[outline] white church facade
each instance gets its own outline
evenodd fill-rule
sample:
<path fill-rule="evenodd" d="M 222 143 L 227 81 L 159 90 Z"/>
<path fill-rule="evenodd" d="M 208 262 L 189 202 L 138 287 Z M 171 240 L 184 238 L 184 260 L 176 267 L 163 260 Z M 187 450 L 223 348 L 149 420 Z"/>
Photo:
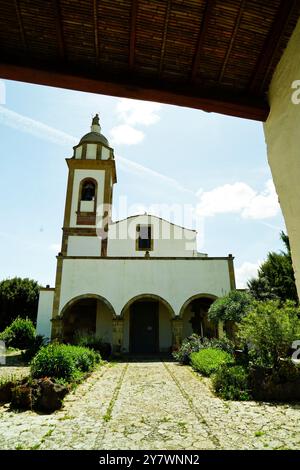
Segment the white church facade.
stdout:
<path fill-rule="evenodd" d="M 196 231 L 184 228 L 152 215 L 137 215 L 112 223 L 111 216 L 113 187 L 116 182 L 116 170 L 113 150 L 101 132 L 98 115 L 93 118 L 91 132 L 82 137 L 71 158 L 66 159 L 69 169 L 61 250 L 57 257 L 55 288 L 42 288 L 40 292 L 37 323 L 37 332 L 49 338 L 72 342 L 77 334 L 95 334 L 112 345 L 113 350 L 138 354 L 169 352 L 180 344 L 183 338 L 194 332 L 209 337 L 221 335 L 223 325 L 212 325 L 207 318 L 207 310 L 214 300 L 235 288 L 233 257 L 211 257 L 197 252 Z"/>

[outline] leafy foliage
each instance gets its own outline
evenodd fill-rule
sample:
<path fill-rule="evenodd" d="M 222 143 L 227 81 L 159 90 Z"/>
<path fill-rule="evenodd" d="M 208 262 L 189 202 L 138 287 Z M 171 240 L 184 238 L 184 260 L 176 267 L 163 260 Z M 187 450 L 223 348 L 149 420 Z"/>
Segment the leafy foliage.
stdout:
<path fill-rule="evenodd" d="M 18 316 L 22 318 L 30 318 L 35 325 L 36 322 L 39 293 L 39 286 L 36 281 L 26 278 L 15 277 L 11 279 L 7 279 L 0 282 L 0 331 L 10 324 Z"/>
<path fill-rule="evenodd" d="M 9 325 L 11 326 L 6 327 L 4 331 L 0 334 L 0 339 L 6 342 L 6 347 L 10 347 L 20 349 L 27 349 L 31 346 L 34 341 L 35 337 L 35 329 L 33 324 L 31 320 L 18 317 Z"/>
<path fill-rule="evenodd" d="M 213 377 L 213 384 L 216 394 L 224 399 L 231 400 L 247 400 L 251 399 L 251 396 L 249 388 L 249 382 L 248 371 L 243 367 L 239 365 L 235 365 L 233 366 L 226 366 L 218 368 L 218 369 Z"/>
<path fill-rule="evenodd" d="M 203 349 L 197 352 L 193 352 L 190 357 L 192 367 L 197 371 L 206 376 L 210 376 L 212 373 L 216 372 L 218 368 L 222 365 L 228 364 L 233 362 L 233 357 L 228 353 L 219 349 L 207 348 L 208 349 Z"/>
<path fill-rule="evenodd" d="M 76 345 L 86 347 L 94 350 L 100 353 L 101 357 L 106 360 L 107 359 L 108 359 L 111 354 L 111 347 L 110 343 L 104 342 L 102 338 L 98 336 L 92 335 L 93 334 L 87 335 L 79 334 L 75 335 L 75 341 Z"/>
<path fill-rule="evenodd" d="M 290 353 L 292 342 L 300 338 L 300 324 L 299 315 L 300 311 L 293 302 L 289 301 L 281 305 L 279 301 L 270 301 L 266 302 L 257 302 L 247 316 L 242 321 L 239 326 L 239 338 L 249 347 L 249 356 L 254 364 L 266 367 L 273 367 L 278 364 L 279 358 L 288 357 Z"/>
<path fill-rule="evenodd" d="M 191 336 L 184 339 L 180 348 L 178 351 L 173 352 L 173 356 L 176 360 L 182 364 L 189 364 L 190 360 L 190 356 L 192 352 L 197 352 L 205 348 L 211 348 L 220 349 L 232 354 L 234 349 L 234 345 L 230 340 L 226 338 L 218 339 L 213 339 L 203 338 L 193 333 Z"/>
<path fill-rule="evenodd" d="M 87 372 L 93 369 L 96 364 L 100 362 L 101 358 L 99 354 L 92 350 L 84 347 L 52 343 L 46 346 L 42 347 L 33 359 L 31 363 L 31 374 L 33 378 L 48 377 L 63 379 L 71 381 L 78 377 L 78 373 Z"/>
<path fill-rule="evenodd" d="M 240 322 L 243 317 L 247 314 L 251 307 L 253 300 L 251 296 L 246 292 L 233 290 L 223 297 L 216 299 L 209 309 L 208 314 L 208 319 L 211 321 L 229 321 Z"/>
<path fill-rule="evenodd" d="M 253 297 L 258 300 L 279 300 L 283 301 L 288 300 L 292 300 L 298 303 L 298 299 L 292 262 L 289 240 L 287 235 L 281 232 L 280 236 L 285 246 L 285 250 L 279 253 L 271 252 L 269 253 L 265 262 L 260 267 L 258 271 L 258 278 L 250 280 L 248 283 L 249 290 Z"/>

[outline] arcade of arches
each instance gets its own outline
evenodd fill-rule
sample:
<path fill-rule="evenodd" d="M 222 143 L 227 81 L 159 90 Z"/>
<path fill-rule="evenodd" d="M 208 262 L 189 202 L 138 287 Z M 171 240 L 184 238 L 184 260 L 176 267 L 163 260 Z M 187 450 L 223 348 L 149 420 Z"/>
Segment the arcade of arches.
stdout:
<path fill-rule="evenodd" d="M 158 296 L 148 294 L 144 294 L 131 299 L 124 307 L 120 316 L 115 315 L 114 309 L 107 300 L 98 296 L 82 296 L 74 299 L 65 306 L 60 317 L 60 330 L 63 341 L 71 343 L 75 342 L 77 336 L 92 335 L 99 337 L 104 341 L 111 344 L 114 351 L 135 354 L 167 353 L 179 346 L 183 338 L 195 333 L 203 337 L 211 338 L 221 336 L 222 328 L 208 320 L 207 312 L 215 297 L 203 294 L 196 295 L 186 301 L 181 308 L 180 315 L 176 317 L 171 306 L 165 300 Z"/>

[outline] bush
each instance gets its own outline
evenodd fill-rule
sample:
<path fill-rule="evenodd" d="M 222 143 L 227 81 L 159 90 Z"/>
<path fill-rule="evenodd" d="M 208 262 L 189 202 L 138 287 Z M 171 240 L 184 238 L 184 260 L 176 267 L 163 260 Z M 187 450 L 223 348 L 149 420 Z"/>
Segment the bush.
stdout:
<path fill-rule="evenodd" d="M 101 357 L 102 358 L 106 360 L 107 359 L 108 359 L 112 352 L 110 343 L 104 342 L 103 343 L 103 339 L 101 337 L 93 335 L 85 335 L 79 334 L 75 336 L 75 341 L 76 345 L 86 347 L 94 350 L 100 353 Z"/>
<path fill-rule="evenodd" d="M 101 358 L 99 354 L 87 348 L 76 346 L 57 344 L 49 344 L 49 345 L 42 347 L 33 359 L 31 363 L 31 374 L 33 378 L 50 377 L 63 379 L 70 381 L 75 380 L 79 373 L 87 372 L 93 369 L 97 363 L 99 363 Z"/>
<path fill-rule="evenodd" d="M 229 321 L 236 322 L 240 322 L 244 316 L 248 313 L 251 307 L 253 302 L 253 298 L 246 292 L 235 290 L 233 290 L 223 297 L 216 299 L 210 307 L 208 313 L 208 319 L 211 321 L 222 321 L 224 322 Z"/>
<path fill-rule="evenodd" d="M 0 335 L 0 339 L 6 342 L 6 347 L 10 347 L 18 349 L 25 349 L 29 348 L 32 344 L 34 340 L 35 336 L 35 329 L 33 324 L 31 320 L 18 317 L 12 322 L 10 326 L 6 327 L 4 331 Z"/>
<path fill-rule="evenodd" d="M 197 352 L 203 349 L 211 348 L 224 350 L 232 355 L 234 350 L 234 345 L 229 339 L 225 338 L 218 339 L 216 338 L 213 339 L 203 338 L 193 333 L 191 336 L 184 339 L 180 348 L 178 351 L 173 352 L 173 356 L 176 360 L 182 364 L 190 364 L 190 356 L 192 352 Z"/>
<path fill-rule="evenodd" d="M 289 301 L 282 305 L 277 301 L 269 301 L 267 302 L 256 302 L 250 313 L 244 318 L 239 326 L 239 335 L 241 339 L 249 348 L 249 357 L 253 364 L 265 367 L 275 367 L 278 363 L 280 358 L 286 358 L 290 356 L 293 341 L 300 338 L 300 331 L 299 308 L 296 308 L 293 302 Z"/>
<path fill-rule="evenodd" d="M 203 349 L 198 352 L 192 353 L 190 357 L 192 367 L 198 372 L 206 376 L 210 376 L 213 373 L 218 370 L 221 365 L 228 364 L 233 362 L 233 357 L 228 353 L 219 349 L 207 348 L 209 349 Z"/>
<path fill-rule="evenodd" d="M 237 365 L 233 366 L 228 366 L 220 367 L 216 372 L 213 377 L 213 384 L 216 394 L 224 399 L 229 400 L 247 400 L 251 399 L 249 387 L 249 383 L 248 372 L 244 367 Z"/>
<path fill-rule="evenodd" d="M 201 337 L 195 334 L 192 334 L 192 335 L 188 337 L 183 340 L 181 346 L 178 351 L 174 351 L 173 354 L 174 359 L 181 363 L 182 364 L 189 364 L 190 360 L 190 356 L 192 352 L 197 352 L 201 349 L 203 348 L 203 342 Z"/>

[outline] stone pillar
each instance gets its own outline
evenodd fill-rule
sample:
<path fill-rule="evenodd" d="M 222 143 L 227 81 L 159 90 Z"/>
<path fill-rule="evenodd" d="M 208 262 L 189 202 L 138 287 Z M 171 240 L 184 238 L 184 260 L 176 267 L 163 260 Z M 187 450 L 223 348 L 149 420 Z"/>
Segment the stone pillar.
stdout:
<path fill-rule="evenodd" d="M 299 52 L 300 36 L 300 19 L 276 68 L 272 78 L 268 94 L 270 113 L 264 125 L 264 129 L 267 148 L 268 159 L 283 215 L 289 238 L 298 294 L 300 295 L 300 178 L 300 135 L 299 131 L 300 127 L 300 56 Z"/>
<path fill-rule="evenodd" d="M 123 337 L 124 323 L 123 318 L 113 318 L 112 342 L 112 349 L 114 353 L 120 353 L 123 345 Z"/>
<path fill-rule="evenodd" d="M 52 326 L 51 333 L 51 341 L 55 341 L 54 340 L 61 342 L 63 341 L 63 329 L 62 318 L 58 316 L 57 317 L 51 319 Z"/>
<path fill-rule="evenodd" d="M 183 320 L 180 318 L 176 318 L 172 320 L 172 349 L 175 350 L 179 349 L 180 346 L 182 342 L 183 336 Z"/>

